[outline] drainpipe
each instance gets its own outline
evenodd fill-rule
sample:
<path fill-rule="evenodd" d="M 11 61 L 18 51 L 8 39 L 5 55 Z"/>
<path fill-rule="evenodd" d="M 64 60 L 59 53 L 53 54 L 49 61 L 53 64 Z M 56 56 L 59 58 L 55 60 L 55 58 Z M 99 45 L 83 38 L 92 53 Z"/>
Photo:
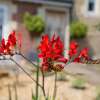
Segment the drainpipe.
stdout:
<path fill-rule="evenodd" d="M 65 50 L 64 55 L 67 59 L 69 58 L 68 53 L 69 49 L 69 45 L 70 37 L 69 30 L 70 18 L 70 7 L 69 9 L 67 8 L 68 9 L 67 16 L 67 20 L 66 24 L 67 22 L 65 29 L 65 34 L 64 39 L 65 37 L 64 42 L 64 46 Z"/>
<path fill-rule="evenodd" d="M 65 46 L 65 50 L 66 48 L 64 55 L 66 58 L 69 58 L 68 54 L 70 41 L 70 37 L 69 26 L 73 19 L 73 12 L 74 4 L 74 0 L 72 1 L 72 5 L 69 9 L 69 15 L 67 21 L 68 23 L 65 29 L 65 40 L 64 42 Z"/>

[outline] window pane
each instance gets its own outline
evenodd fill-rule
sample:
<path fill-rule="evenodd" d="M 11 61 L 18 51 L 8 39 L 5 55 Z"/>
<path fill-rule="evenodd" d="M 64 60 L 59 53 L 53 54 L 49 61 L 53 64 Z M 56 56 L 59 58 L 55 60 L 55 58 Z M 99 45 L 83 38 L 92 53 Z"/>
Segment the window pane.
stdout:
<path fill-rule="evenodd" d="M 2 8 L 0 8 L 0 41 L 2 37 L 2 30 L 3 22 L 4 18 L 3 20 L 4 16 L 4 9 Z"/>
<path fill-rule="evenodd" d="M 89 0 L 88 5 L 88 11 L 94 11 L 95 5 L 95 0 Z"/>

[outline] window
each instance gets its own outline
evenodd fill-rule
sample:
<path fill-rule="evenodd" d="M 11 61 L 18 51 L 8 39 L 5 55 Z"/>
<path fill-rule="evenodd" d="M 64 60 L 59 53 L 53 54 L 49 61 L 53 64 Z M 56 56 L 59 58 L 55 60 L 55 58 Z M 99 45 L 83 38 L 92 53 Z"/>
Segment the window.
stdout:
<path fill-rule="evenodd" d="M 95 9 L 95 1 L 97 0 L 88 0 L 88 10 L 89 12 L 93 12 Z"/>
<path fill-rule="evenodd" d="M 0 41 L 2 37 L 3 26 L 4 18 L 4 9 L 2 8 L 0 8 Z"/>
<path fill-rule="evenodd" d="M 8 28 L 7 27 L 8 19 L 8 15 L 7 11 L 8 9 L 7 5 L 1 4 L 0 5 L 0 41 L 2 37 L 5 38 L 6 38 Z"/>

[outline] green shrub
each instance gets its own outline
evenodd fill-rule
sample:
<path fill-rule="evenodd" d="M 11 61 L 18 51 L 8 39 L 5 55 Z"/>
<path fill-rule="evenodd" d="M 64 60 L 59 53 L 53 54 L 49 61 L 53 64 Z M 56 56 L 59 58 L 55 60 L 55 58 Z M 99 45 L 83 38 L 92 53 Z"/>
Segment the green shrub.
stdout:
<path fill-rule="evenodd" d="M 78 78 L 76 80 L 75 78 L 72 82 L 72 87 L 78 89 L 85 89 L 85 85 L 86 81 L 84 79 Z"/>
<path fill-rule="evenodd" d="M 78 21 L 74 21 L 76 22 L 72 22 L 70 26 L 70 29 L 71 39 L 76 38 L 84 38 L 86 35 L 88 29 L 86 24 L 83 24 L 85 23 Z"/>
<path fill-rule="evenodd" d="M 23 20 L 24 24 L 28 30 L 31 34 L 29 35 L 33 36 L 31 37 L 38 36 L 43 32 L 44 32 L 45 28 L 45 24 L 43 20 L 40 16 L 36 15 L 32 15 L 28 13 L 25 13 Z"/>

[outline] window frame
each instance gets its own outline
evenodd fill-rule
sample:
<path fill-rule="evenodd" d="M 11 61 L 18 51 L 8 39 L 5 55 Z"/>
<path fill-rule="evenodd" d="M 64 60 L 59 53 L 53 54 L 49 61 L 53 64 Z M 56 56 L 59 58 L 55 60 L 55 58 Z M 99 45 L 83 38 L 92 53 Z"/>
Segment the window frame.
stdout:
<path fill-rule="evenodd" d="M 6 5 L 0 4 L 0 9 L 3 9 L 4 13 L 3 11 L 4 15 L 2 16 L 4 16 L 3 20 L 2 29 L 2 37 L 4 37 L 5 33 L 4 35 L 5 31 L 5 25 L 7 22 L 7 18 L 8 16 L 7 11 L 8 7 Z"/>
<path fill-rule="evenodd" d="M 92 17 L 96 16 L 96 10 L 97 0 L 94 0 L 94 6 L 93 11 L 89 11 L 89 4 L 90 0 L 86 0 L 86 6 L 87 4 L 86 9 L 86 15 L 88 16 L 92 16 L 90 17 L 94 16 Z"/>

